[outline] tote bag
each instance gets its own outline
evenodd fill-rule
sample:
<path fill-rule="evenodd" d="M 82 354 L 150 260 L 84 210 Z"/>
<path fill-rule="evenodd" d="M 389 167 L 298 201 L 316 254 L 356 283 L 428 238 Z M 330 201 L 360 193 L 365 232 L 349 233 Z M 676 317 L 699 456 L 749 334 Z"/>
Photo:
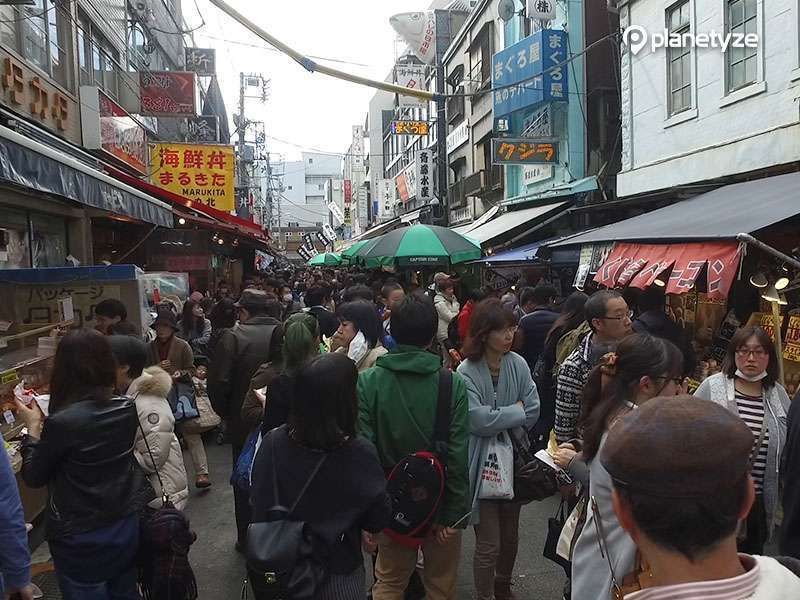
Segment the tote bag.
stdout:
<path fill-rule="evenodd" d="M 513 482 L 514 478 L 514 453 L 512 441 L 507 431 L 503 431 L 489 440 L 487 451 L 486 455 L 481 466 L 479 500 L 512 500 L 514 496 Z"/>

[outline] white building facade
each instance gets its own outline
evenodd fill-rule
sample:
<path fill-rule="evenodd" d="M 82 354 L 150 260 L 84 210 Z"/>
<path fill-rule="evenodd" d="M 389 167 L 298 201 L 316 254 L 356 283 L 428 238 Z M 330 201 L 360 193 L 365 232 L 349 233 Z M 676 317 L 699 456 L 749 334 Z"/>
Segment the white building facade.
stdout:
<path fill-rule="evenodd" d="M 792 171 L 790 163 L 800 160 L 800 0 L 680 0 L 668 3 L 662 0 L 620 0 L 619 5 L 621 31 L 633 24 L 649 34 L 666 30 L 672 34 L 755 34 L 759 42 L 753 47 L 704 48 L 687 46 L 653 49 L 649 41 L 636 53 L 624 45 L 621 50 L 622 169 L 618 176 L 618 196 L 627 197 L 740 175 L 751 177 L 767 176 L 779 166 Z"/>

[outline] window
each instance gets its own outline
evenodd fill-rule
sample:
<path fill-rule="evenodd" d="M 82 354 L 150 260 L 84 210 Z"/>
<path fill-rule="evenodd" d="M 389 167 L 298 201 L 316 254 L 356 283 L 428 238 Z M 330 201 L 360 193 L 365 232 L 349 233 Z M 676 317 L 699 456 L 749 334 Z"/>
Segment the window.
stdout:
<path fill-rule="evenodd" d="M 56 267 L 65 265 L 67 253 L 67 244 L 66 225 L 64 219 L 60 217 L 54 217 L 32 213 L 30 217 L 33 236 L 32 245 L 33 267 Z"/>
<path fill-rule="evenodd" d="M 2 207 L 3 223 L 0 229 L 0 268 L 8 269 L 30 268 L 30 259 L 29 228 L 27 213 Z"/>
<path fill-rule="evenodd" d="M 71 63 L 72 31 L 68 5 L 64 7 L 61 3 L 55 5 L 49 0 L 31 0 L 32 4 L 18 7 L 7 5 L 0 6 L 0 43 L 20 54 L 30 64 L 40 69 L 65 88 L 72 90 L 73 85 Z"/>
<path fill-rule="evenodd" d="M 313 158 L 309 158 L 308 161 L 309 164 L 313 164 Z"/>
<path fill-rule="evenodd" d="M 324 191 L 324 184 L 318 184 L 318 190 L 322 191 L 323 189 Z"/>
<path fill-rule="evenodd" d="M 289 191 L 293 190 L 293 186 L 291 185 L 289 185 L 288 188 Z"/>
<path fill-rule="evenodd" d="M 729 93 L 758 81 L 758 48 L 740 47 L 729 47 L 726 53 L 726 86 Z M 757 0 L 727 0 L 727 28 L 729 33 L 745 35 L 758 33 L 757 20 Z"/>
<path fill-rule="evenodd" d="M 468 79 L 479 85 L 479 88 L 487 87 L 491 82 L 492 54 L 493 50 L 492 45 L 493 31 L 491 23 L 488 23 L 473 41 L 470 50 L 470 75 Z"/>
<path fill-rule="evenodd" d="M 116 98 L 119 94 L 120 55 L 118 51 L 97 29 L 83 13 L 79 13 L 78 52 L 81 85 L 96 85 L 112 96 Z"/>
<path fill-rule="evenodd" d="M 673 115 L 688 109 L 692 108 L 692 82 L 691 49 L 688 45 L 668 48 L 667 57 L 668 100 L 669 114 Z M 690 4 L 689 0 L 685 0 L 667 9 L 667 24 L 670 34 L 684 35 L 691 31 Z"/>

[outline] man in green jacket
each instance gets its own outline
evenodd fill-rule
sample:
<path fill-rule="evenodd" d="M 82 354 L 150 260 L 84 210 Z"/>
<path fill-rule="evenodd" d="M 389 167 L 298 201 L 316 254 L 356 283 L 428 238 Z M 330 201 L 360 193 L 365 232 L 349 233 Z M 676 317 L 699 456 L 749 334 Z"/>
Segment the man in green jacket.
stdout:
<path fill-rule="evenodd" d="M 389 470 L 410 453 L 429 449 L 433 432 L 438 396 L 440 357 L 426 350 L 434 340 L 438 323 L 438 316 L 431 302 L 424 297 L 408 296 L 391 315 L 392 334 L 398 346 L 388 354 L 378 358 L 376 366 L 362 373 L 358 384 L 360 433 L 375 444 L 383 467 Z M 425 562 L 423 578 L 427 600 L 455 600 L 457 573 L 460 554 L 462 531 L 469 520 L 470 500 L 468 476 L 468 404 L 466 387 L 462 379 L 454 372 L 450 432 L 448 441 L 447 474 L 444 498 L 430 535 L 421 546 Z M 376 582 L 372 592 L 374 600 L 403 600 L 404 592 L 417 563 L 417 551 L 380 535 L 378 542 L 378 556 L 375 571 Z"/>

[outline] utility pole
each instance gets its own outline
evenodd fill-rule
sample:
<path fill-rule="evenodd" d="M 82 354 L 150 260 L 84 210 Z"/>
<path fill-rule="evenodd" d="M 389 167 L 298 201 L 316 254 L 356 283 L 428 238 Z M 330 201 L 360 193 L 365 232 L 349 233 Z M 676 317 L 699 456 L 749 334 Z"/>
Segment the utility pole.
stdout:
<path fill-rule="evenodd" d="M 247 138 L 247 131 L 250 126 L 258 123 L 248 120 L 245 113 L 247 99 L 256 99 L 263 103 L 267 102 L 269 95 L 270 80 L 259 74 L 249 74 L 240 72 L 240 87 L 238 116 L 234 121 L 237 128 L 238 138 L 237 144 L 238 162 L 237 196 L 240 201 L 249 201 L 251 186 L 251 174 L 250 170 L 255 161 L 255 147 L 259 142 L 255 142 L 252 153 L 248 153 Z M 260 94 L 256 96 L 246 94 L 248 87 L 260 87 Z M 241 212 L 239 216 L 244 216 Z"/>

